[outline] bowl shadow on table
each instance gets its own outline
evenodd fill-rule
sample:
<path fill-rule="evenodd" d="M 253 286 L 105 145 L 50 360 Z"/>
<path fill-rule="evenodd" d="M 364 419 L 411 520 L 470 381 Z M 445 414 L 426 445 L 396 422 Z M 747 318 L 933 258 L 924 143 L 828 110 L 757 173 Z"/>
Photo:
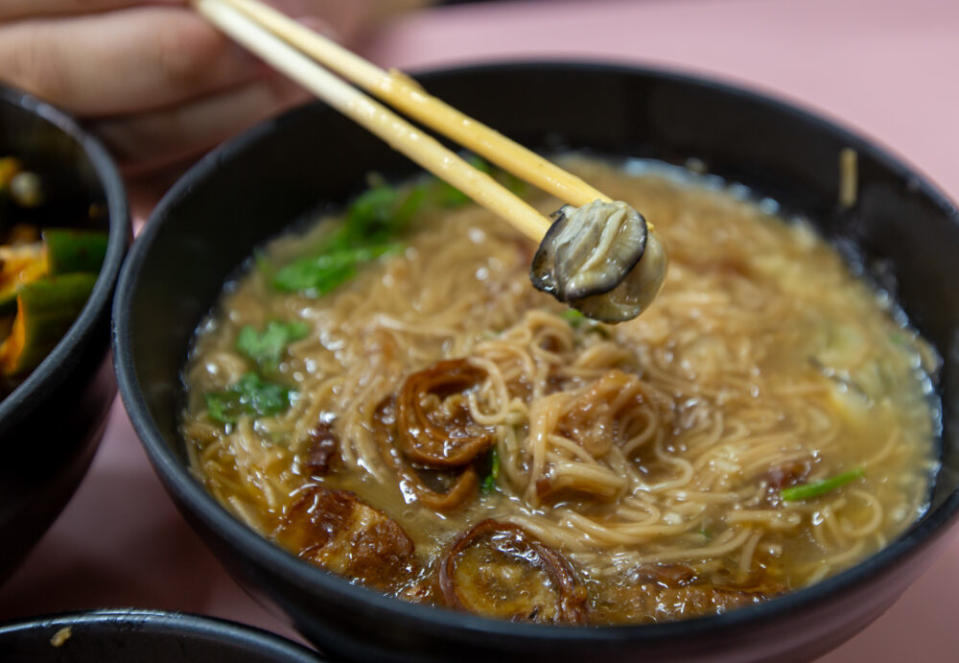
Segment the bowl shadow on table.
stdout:
<path fill-rule="evenodd" d="M 80 521 L 69 517 L 74 506 L 88 514 L 96 513 L 102 516 L 89 526 L 85 542 L 81 532 L 57 525 L 40 541 L 27 564 L 0 590 L 0 619 L 103 606 L 128 606 L 175 610 L 195 609 L 208 604 L 215 584 L 222 576 L 218 562 L 183 520 L 166 504 L 162 504 L 165 514 L 161 519 L 154 514 L 144 519 L 149 528 L 135 525 L 136 514 L 160 505 L 159 487 L 152 476 L 110 471 L 99 474 L 97 481 L 82 486 L 74 502 L 64 514 L 64 526 Z M 101 548 L 118 543 L 131 557 L 128 562 L 116 564 L 116 553 Z M 144 491 L 144 484 L 153 484 L 150 491 Z M 43 569 L 44 573 L 33 573 L 32 569 Z"/>

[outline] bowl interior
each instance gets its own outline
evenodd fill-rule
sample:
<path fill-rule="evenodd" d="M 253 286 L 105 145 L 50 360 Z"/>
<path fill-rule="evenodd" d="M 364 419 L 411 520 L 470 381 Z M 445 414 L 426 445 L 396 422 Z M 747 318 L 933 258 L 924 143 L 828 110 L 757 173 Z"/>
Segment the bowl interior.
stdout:
<path fill-rule="evenodd" d="M 714 83 L 658 72 L 603 66 L 540 63 L 478 67 L 434 74 L 419 78 L 431 92 L 528 146 L 548 152 L 565 149 L 658 159 L 681 165 L 691 158 L 702 160 L 708 171 L 743 184 L 810 218 L 828 238 L 853 249 L 867 274 L 892 293 L 921 333 L 935 345 L 945 361 L 936 387 L 944 405 L 942 465 L 927 514 L 905 536 L 864 564 L 816 586 L 760 607 L 696 621 L 718 629 L 756 615 L 783 614 L 801 604 L 819 602 L 893 564 L 942 531 L 959 507 L 959 304 L 949 286 L 959 278 L 959 213 L 937 190 L 887 154 L 861 138 L 792 107 Z M 258 127 L 210 155 L 174 187 L 156 211 L 125 269 L 115 310 L 118 375 L 126 405 L 156 467 L 181 502 L 223 535 L 251 551 L 250 538 L 185 471 L 186 457 L 177 429 L 180 398 L 179 375 L 194 328 L 215 301 L 224 280 L 242 265 L 254 248 L 321 204 L 336 204 L 362 189 L 365 174 L 373 170 L 396 178 L 416 171 L 406 159 L 323 105 L 308 105 Z M 858 154 L 858 198 L 851 210 L 839 205 L 840 152 L 848 147 Z M 312 583 L 352 596 L 371 594 L 328 579 L 318 570 L 303 571 Z M 672 625 L 636 628 L 667 633 Z M 519 633 L 520 625 L 502 626 Z M 561 90 L 576 90 L 559 98 Z"/>

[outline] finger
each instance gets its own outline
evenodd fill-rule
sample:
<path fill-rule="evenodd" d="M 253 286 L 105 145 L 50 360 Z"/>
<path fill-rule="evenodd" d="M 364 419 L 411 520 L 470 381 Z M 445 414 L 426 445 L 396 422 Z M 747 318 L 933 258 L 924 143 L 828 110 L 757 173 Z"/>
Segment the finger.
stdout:
<path fill-rule="evenodd" d="M 77 15 L 95 13 L 141 5 L 185 5 L 189 0 L 0 0 L 0 21 L 49 16 Z M 318 9 L 323 13 L 325 1 L 320 0 L 266 0 L 282 10 L 290 12 L 295 15 L 316 13 Z"/>
<path fill-rule="evenodd" d="M 84 116 L 124 114 L 170 105 L 201 95 L 228 88 L 262 74 L 262 65 L 228 40 L 191 10 L 179 8 L 145 7 L 57 20 L 32 20 L 0 27 L 0 79 Z"/>
<path fill-rule="evenodd" d="M 91 129 L 101 137 L 128 172 L 135 172 L 158 167 L 200 152 L 261 120 L 304 100 L 308 96 L 302 89 L 280 77 L 269 77 L 262 80 L 200 99 L 188 104 L 133 117 L 98 121 L 90 125 Z"/>
<path fill-rule="evenodd" d="M 183 5 L 188 0 L 1 0 L 0 5 L 0 21 L 12 20 L 30 17 L 61 15 L 72 15 L 93 13 L 128 7 L 135 5 L 155 4 L 160 5 Z"/>

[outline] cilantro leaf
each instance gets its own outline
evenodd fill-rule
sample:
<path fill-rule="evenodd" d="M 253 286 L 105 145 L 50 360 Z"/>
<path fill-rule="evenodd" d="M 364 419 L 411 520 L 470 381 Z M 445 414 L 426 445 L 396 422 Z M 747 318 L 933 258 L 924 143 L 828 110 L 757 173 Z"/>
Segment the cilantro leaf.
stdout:
<path fill-rule="evenodd" d="M 251 325 L 244 326 L 237 335 L 236 348 L 264 369 L 274 370 L 282 358 L 288 345 L 292 342 L 306 337 L 309 331 L 309 326 L 306 322 L 298 320 L 286 322 L 274 320 L 268 323 L 265 329 L 261 332 Z"/>
<path fill-rule="evenodd" d="M 308 291 L 317 295 L 326 294 L 354 276 L 359 264 L 370 261 L 385 254 L 395 252 L 401 248 L 401 244 L 391 243 L 350 249 L 344 249 L 329 253 L 298 259 L 278 270 L 272 280 L 274 288 L 283 292 L 301 292 Z"/>
<path fill-rule="evenodd" d="M 210 417 L 221 423 L 235 423 L 238 417 L 244 414 L 252 414 L 260 417 L 275 415 L 287 409 L 295 396 L 296 392 L 280 384 L 266 381 L 253 371 L 243 375 L 240 380 L 223 391 L 206 394 L 206 403 Z"/>

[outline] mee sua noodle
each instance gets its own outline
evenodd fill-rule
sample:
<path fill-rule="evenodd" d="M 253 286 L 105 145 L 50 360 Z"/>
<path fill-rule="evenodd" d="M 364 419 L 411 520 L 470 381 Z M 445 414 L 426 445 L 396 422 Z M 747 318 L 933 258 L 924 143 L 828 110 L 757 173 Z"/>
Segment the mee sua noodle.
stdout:
<path fill-rule="evenodd" d="M 435 182 L 416 181 L 398 190 L 378 185 L 342 215 L 273 241 L 239 279 L 229 284 L 197 335 L 184 375 L 187 399 L 181 425 L 196 475 L 219 501 L 252 528 L 305 560 L 401 599 L 516 620 L 576 624 L 646 623 L 723 612 L 812 584 L 864 559 L 904 531 L 923 511 L 933 472 L 938 421 L 929 378 L 938 361 L 933 351 L 897 317 L 891 301 L 851 274 L 841 257 L 804 222 L 784 220 L 727 184 L 639 161 L 618 165 L 571 156 L 563 163 L 616 200 L 625 200 L 654 224 L 671 264 L 659 297 L 639 319 L 613 326 L 594 323 L 533 288 L 528 275 L 535 246 L 488 212 L 460 202 Z M 547 214 L 559 205 L 544 197 L 529 199 Z"/>

